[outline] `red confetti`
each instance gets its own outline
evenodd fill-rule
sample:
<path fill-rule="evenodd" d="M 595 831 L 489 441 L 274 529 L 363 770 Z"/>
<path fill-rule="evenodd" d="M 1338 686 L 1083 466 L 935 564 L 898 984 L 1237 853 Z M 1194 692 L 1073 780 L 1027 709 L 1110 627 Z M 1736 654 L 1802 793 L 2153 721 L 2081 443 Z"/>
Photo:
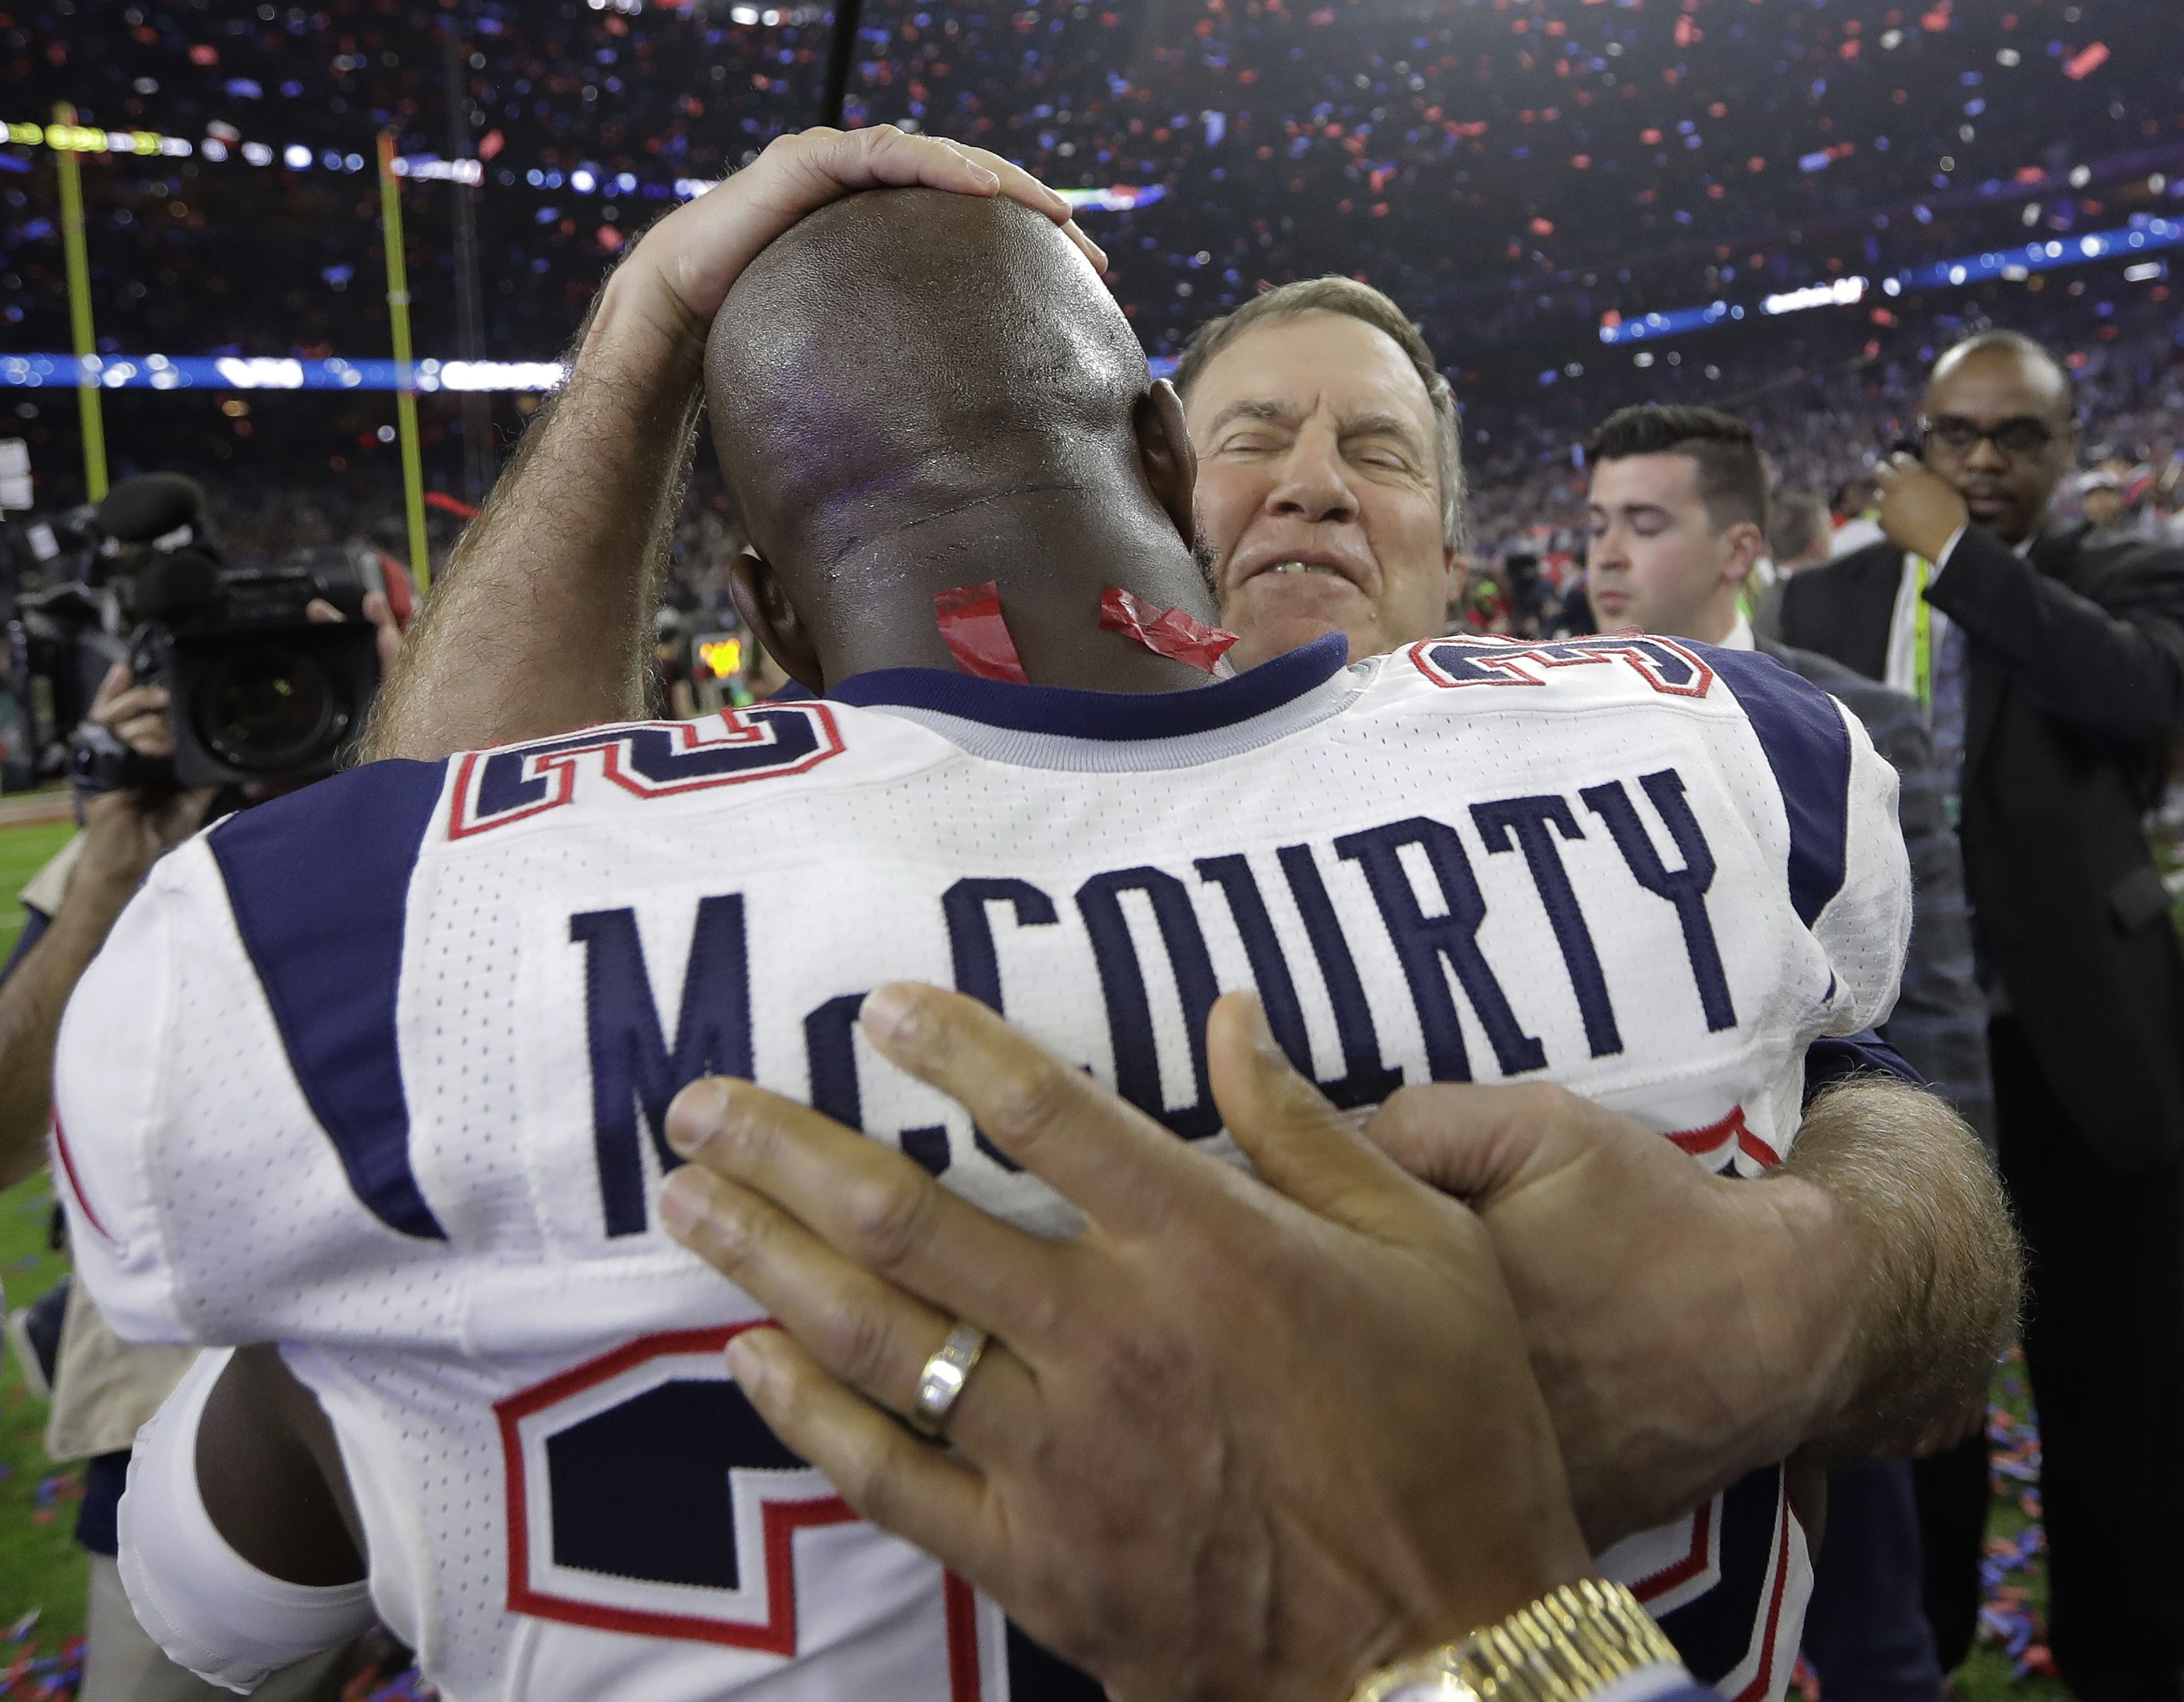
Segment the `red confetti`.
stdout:
<path fill-rule="evenodd" d="M 2069 60 L 2063 68 L 2066 76 L 2074 81 L 2081 81 L 2107 62 L 2112 55 L 2104 42 L 2095 42 L 2082 52 Z"/>
<path fill-rule="evenodd" d="M 1029 683 L 1002 613 L 996 581 L 989 581 L 935 592 L 936 626 L 959 666 L 975 677 L 1019 684 Z"/>
<path fill-rule="evenodd" d="M 1130 638 L 1161 656 L 1184 661 L 1212 675 L 1221 657 L 1237 642 L 1237 634 L 1198 621 L 1178 608 L 1159 612 L 1129 592 L 1110 586 L 1102 592 L 1100 628 Z"/>

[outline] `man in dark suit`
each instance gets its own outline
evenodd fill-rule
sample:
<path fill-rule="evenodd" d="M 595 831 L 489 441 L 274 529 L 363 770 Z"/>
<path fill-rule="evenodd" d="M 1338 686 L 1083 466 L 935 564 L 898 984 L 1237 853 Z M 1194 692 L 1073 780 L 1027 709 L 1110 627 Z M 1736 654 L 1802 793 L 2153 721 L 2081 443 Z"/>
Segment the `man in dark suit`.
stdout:
<path fill-rule="evenodd" d="M 1903 779 L 1898 813 L 1914 872 L 1914 926 L 1900 993 L 1884 1035 L 1993 1146 L 1984 1002 L 1975 979 L 1959 854 L 1947 822 L 1925 720 L 1916 702 L 1828 659 L 1755 636 L 1739 598 L 1765 544 L 1770 504 L 1766 468 L 1750 426 L 1732 416 L 1701 407 L 1632 407 L 1610 415 L 1587 442 L 1591 484 L 1586 587 L 1600 631 L 1632 628 L 1768 654 L 1843 701 Z M 1940 1702 L 1944 1691 L 1935 1640 L 1922 1610 L 1919 1534 L 1910 1469 L 1901 1459 L 1847 1463 L 1830 1472 L 1825 1540 L 1819 1551 L 1803 1645 L 1831 1702 Z"/>
<path fill-rule="evenodd" d="M 2023 1333 L 2043 1434 L 2042 1490 L 2050 1553 L 2052 1644 L 2063 1677 L 2086 1702 L 2184 1697 L 2184 1471 L 2174 1455 L 2184 1395 L 2184 961 L 2142 825 L 2184 713 L 2184 552 L 2145 542 L 2103 539 L 2049 521 L 2051 497 L 2074 460 L 2079 437 L 2069 375 L 2048 351 L 2014 333 L 1988 332 L 1950 349 L 1931 375 L 1919 459 L 1900 453 L 1880 470 L 1885 541 L 1792 578 L 1783 601 L 1783 637 L 1923 699 L 1959 829 L 1991 1032 L 2002 1169 L 2031 1252 L 2031 1303 Z M 1986 1493 L 1985 1459 L 1975 1445 L 1921 1468 L 1930 1560 L 1928 1599 L 1947 1657 L 1968 1644 L 1977 1604 L 1976 1556 Z"/>

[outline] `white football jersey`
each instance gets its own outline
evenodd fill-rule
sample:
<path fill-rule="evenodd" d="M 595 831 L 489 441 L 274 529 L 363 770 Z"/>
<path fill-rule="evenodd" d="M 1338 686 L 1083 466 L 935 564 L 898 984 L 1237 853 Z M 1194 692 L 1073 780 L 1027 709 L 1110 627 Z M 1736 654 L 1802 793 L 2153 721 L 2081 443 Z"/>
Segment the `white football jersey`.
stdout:
<path fill-rule="evenodd" d="M 1219 991 L 1256 986 L 1277 1037 L 1340 1105 L 1371 1106 L 1407 1080 L 1556 1081 L 1672 1137 L 1713 1170 L 1758 1174 L 1795 1139 L 1808 1045 L 1874 1025 L 1892 1004 L 1910 921 L 1894 776 L 1841 706 L 1765 657 L 1635 637 L 1545 645 L 1457 637 L 1346 667 L 1336 638 L 1196 691 L 1140 697 L 1007 686 L 921 670 L 861 676 L 823 701 L 773 704 L 685 723 L 615 726 L 434 764 L 375 764 L 226 820 L 161 861 L 80 987 L 58 1045 L 59 1146 L 79 1263 L 106 1317 L 134 1338 L 217 1344 L 275 1341 L 332 1416 L 366 1527 L 375 1603 L 452 1702 L 884 1697 L 916 1702 L 1036 1702 L 1100 1694 L 912 1547 L 856 1521 L 824 1480 L 775 1441 L 727 1377 L 720 1346 L 759 1310 L 657 1227 L 662 1115 L 677 1087 L 704 1073 L 749 1076 L 893 1143 L 968 1199 L 1042 1234 L 1069 1233 L 1075 1215 L 983 1139 L 960 1108 L 880 1060 L 853 1023 L 867 988 L 911 977 L 969 992 L 1192 1141 L 1233 1154 L 1207 1089 L 1202 1022 Z M 1782 1691 L 1809 1581 L 1803 1539 L 1773 1471 L 1607 1558 L 1677 1633 L 1697 1674 L 1750 1699 Z"/>

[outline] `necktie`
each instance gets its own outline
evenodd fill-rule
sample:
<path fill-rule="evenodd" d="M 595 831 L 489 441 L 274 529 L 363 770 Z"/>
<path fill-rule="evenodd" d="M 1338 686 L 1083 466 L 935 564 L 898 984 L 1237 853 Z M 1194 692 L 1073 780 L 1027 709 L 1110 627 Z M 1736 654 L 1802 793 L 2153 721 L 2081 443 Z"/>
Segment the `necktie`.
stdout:
<path fill-rule="evenodd" d="M 1936 615 L 1931 659 L 1931 698 L 1929 720 L 1950 826 L 1957 824 L 1963 785 L 1969 675 L 1968 641 L 1963 628 L 1956 623 Z"/>

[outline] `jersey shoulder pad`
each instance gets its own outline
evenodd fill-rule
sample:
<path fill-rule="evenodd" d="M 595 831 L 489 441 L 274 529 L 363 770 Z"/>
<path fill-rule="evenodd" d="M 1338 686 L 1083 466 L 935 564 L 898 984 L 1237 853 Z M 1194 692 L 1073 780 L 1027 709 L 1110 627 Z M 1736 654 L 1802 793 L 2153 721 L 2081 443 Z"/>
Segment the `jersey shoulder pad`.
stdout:
<path fill-rule="evenodd" d="M 443 1233 L 399 1154 L 406 1151 L 409 1116 L 395 1043 L 396 1005 L 411 878 L 439 807 L 448 764 L 388 760 L 352 770 L 228 819 L 207 836 L 240 940 L 266 998 L 303 1094 L 332 1138 L 359 1199 L 388 1225 L 410 1235 L 441 1238 Z"/>

